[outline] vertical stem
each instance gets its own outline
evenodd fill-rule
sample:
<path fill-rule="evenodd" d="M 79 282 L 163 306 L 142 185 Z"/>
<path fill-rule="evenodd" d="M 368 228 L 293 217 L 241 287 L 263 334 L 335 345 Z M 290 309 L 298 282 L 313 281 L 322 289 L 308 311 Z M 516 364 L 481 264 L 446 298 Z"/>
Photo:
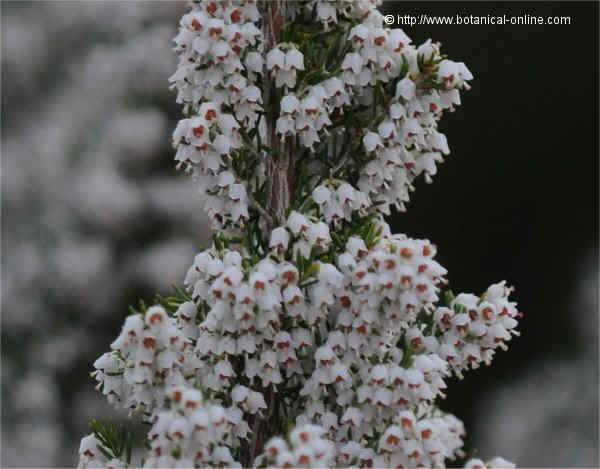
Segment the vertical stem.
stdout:
<path fill-rule="evenodd" d="M 267 163 L 267 176 L 270 186 L 270 197 L 267 209 L 273 219 L 268 228 L 272 229 L 285 223 L 285 213 L 290 203 L 290 195 L 293 189 L 294 177 L 294 145 L 290 138 L 282 143 L 276 133 L 276 122 L 280 112 L 280 94 L 276 88 L 274 80 L 267 74 L 264 81 L 263 100 L 266 113 L 267 137 L 267 144 L 272 150 L 271 158 Z M 276 404 L 276 391 L 270 387 L 263 390 L 267 407 L 264 418 L 256 414 L 251 422 L 252 438 L 250 442 L 247 461 L 241 461 L 244 467 L 253 467 L 255 458 L 263 452 L 264 445 L 270 436 L 269 431 L 279 429 L 277 422 L 271 422 Z M 263 17 L 263 31 L 265 43 L 265 51 L 269 50 L 280 41 L 280 33 L 286 22 L 292 19 L 293 5 L 287 0 L 263 0 L 258 5 Z"/>
<path fill-rule="evenodd" d="M 276 132 L 276 121 L 279 116 L 280 110 L 279 105 L 281 97 L 271 77 L 267 76 L 265 81 L 264 98 L 265 107 L 267 111 L 267 137 L 269 146 L 272 150 L 272 158 L 267 165 L 270 184 L 270 199 L 268 209 L 272 216 L 274 225 L 269 228 L 284 224 L 286 211 L 290 203 L 290 196 L 293 192 L 294 174 L 294 145 L 291 139 L 281 142 Z M 261 8 L 263 16 L 263 30 L 265 41 L 265 49 L 269 50 L 280 41 L 280 34 L 287 21 L 292 20 L 293 8 L 290 2 L 283 0 L 267 0 L 261 3 Z"/>
<path fill-rule="evenodd" d="M 243 467 L 253 467 L 254 461 L 257 456 L 263 452 L 264 446 L 270 435 L 267 434 L 268 430 L 277 429 L 278 427 L 275 422 L 271 422 L 276 404 L 275 399 L 275 391 L 271 386 L 264 391 L 265 401 L 267 405 L 266 415 L 263 419 L 257 413 L 252 424 L 252 439 L 250 444 L 248 460 L 247 462 L 242 461 Z"/>

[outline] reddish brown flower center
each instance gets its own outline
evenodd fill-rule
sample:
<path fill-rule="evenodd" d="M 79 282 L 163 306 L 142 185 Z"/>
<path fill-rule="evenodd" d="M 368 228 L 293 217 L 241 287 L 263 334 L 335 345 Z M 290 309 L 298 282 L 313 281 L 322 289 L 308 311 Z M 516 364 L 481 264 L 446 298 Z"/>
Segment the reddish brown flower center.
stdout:
<path fill-rule="evenodd" d="M 216 3 L 214 2 L 212 2 L 208 4 L 206 8 L 207 10 L 210 14 L 214 14 L 216 11 L 218 7 Z"/>
<path fill-rule="evenodd" d="M 231 13 L 230 18 L 232 22 L 232 23 L 236 23 L 240 21 L 241 17 L 241 14 L 239 10 L 236 9 Z"/>
<path fill-rule="evenodd" d="M 204 131 L 204 127 L 201 125 L 192 129 L 193 133 L 196 138 L 200 138 L 203 135 Z"/>

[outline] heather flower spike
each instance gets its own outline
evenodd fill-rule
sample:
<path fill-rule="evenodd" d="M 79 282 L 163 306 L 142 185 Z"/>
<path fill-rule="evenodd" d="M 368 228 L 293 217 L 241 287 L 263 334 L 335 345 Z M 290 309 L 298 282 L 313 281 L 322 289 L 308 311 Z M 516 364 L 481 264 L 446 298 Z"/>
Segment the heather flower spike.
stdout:
<path fill-rule="evenodd" d="M 188 172 L 198 185 L 201 201 L 212 222 L 214 244 L 197 255 L 176 295 L 132 311 L 111 349 L 95 362 L 93 376 L 108 401 L 150 424 L 144 457 L 137 462 L 109 459 L 99 435 L 89 434 L 81 442 L 79 466 L 209 467 L 432 467 L 463 456 L 464 425 L 458 418 L 440 410 L 437 404 L 448 393 L 446 380 L 489 363 L 516 333 L 518 312 L 505 281 L 491 286 L 481 295 L 451 293 L 446 287 L 446 269 L 435 260 L 436 248 L 432 242 L 392 233 L 383 216 L 405 208 L 419 178 L 431 182 L 449 149 L 445 136 L 436 129 L 441 116 L 460 104 L 460 93 L 473 77 L 465 64 L 447 59 L 436 42 L 415 46 L 402 30 L 386 28 L 376 0 L 296 1 L 247 1 L 195 1 L 181 20 L 174 46 L 180 62 L 170 81 L 185 114 L 173 133 L 176 166 Z M 486 461 L 471 459 L 466 467 L 515 467 L 499 457 Z"/>

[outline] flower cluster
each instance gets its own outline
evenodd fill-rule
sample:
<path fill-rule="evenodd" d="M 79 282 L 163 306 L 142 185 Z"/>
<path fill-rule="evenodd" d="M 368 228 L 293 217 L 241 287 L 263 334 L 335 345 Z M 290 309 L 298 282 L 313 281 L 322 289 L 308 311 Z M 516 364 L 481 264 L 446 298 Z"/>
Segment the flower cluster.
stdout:
<path fill-rule="evenodd" d="M 309 3 L 309 8 L 315 11 L 317 19 L 323 23 L 326 27 L 332 24 L 336 24 L 340 21 L 347 20 L 359 20 L 373 14 L 377 15 L 380 13 L 372 8 L 380 2 L 376 0 L 359 1 L 355 0 L 334 0 L 325 2 L 317 0 L 311 0 Z"/>
<path fill-rule="evenodd" d="M 334 460 L 335 451 L 335 447 L 332 442 L 325 438 L 324 432 L 322 428 L 314 425 L 305 425 L 296 427 L 290 434 L 288 441 L 278 437 L 271 439 L 265 447 L 265 454 L 259 459 L 259 463 L 266 462 L 269 466 L 282 468 L 291 467 L 297 467 L 316 468 L 331 467 Z"/>
<path fill-rule="evenodd" d="M 444 360 L 448 362 L 450 367 L 458 376 L 462 378 L 462 370 L 470 367 L 474 369 L 479 367 L 481 362 L 489 365 L 496 348 L 508 349 L 505 342 L 510 340 L 512 335 L 520 335 L 515 329 L 517 322 L 515 318 L 520 316 L 515 303 L 508 301 L 508 296 L 513 289 L 506 287 L 505 282 L 489 286 L 487 291 L 481 298 L 471 294 L 460 294 L 450 303 L 449 307 L 440 307 L 435 311 L 434 318 L 439 329 L 444 332 L 439 337 L 439 347 L 435 350 Z"/>
<path fill-rule="evenodd" d="M 403 211 L 414 180 L 422 174 L 428 182 L 436 172 L 436 166 L 449 151 L 445 136 L 437 131 L 437 122 L 445 110 L 460 104 L 459 89 L 466 88 L 472 76 L 466 66 L 443 58 L 438 45 L 428 42 L 416 48 L 401 29 L 385 29 L 382 16 L 374 2 L 319 2 L 306 5 L 309 13 L 316 8 L 317 16 L 327 23 L 341 14 L 340 22 L 348 28 L 339 38 L 351 46 L 343 57 L 331 65 L 337 71 L 316 83 L 304 83 L 297 87 L 299 73 L 305 78 L 305 56 L 296 42 L 281 42 L 265 52 L 258 9 L 252 2 L 233 2 L 227 6 L 209 2 L 182 18 L 180 32 L 175 40 L 180 58 L 179 70 L 170 78 L 178 90 L 178 101 L 197 114 L 195 118 L 183 120 L 173 136 L 178 150 L 176 160 L 190 169 L 200 182 L 200 190 L 205 196 L 205 207 L 218 228 L 230 221 L 240 225 L 249 216 L 244 197 L 230 196 L 224 184 L 230 180 L 240 183 L 232 160 L 238 159 L 242 141 L 239 132 L 241 126 L 253 131 L 263 140 L 267 139 L 269 123 L 259 117 L 264 113 L 262 92 L 259 87 L 268 76 L 274 79 L 274 86 L 285 90 L 278 102 L 275 131 L 283 141 L 297 135 L 301 145 L 312 149 L 333 131 L 333 140 L 340 140 L 339 117 L 352 108 L 373 107 L 378 111 L 362 138 L 365 157 L 371 161 L 359 169 L 357 185 L 364 206 L 388 215 L 391 205 Z M 261 165 L 254 167 L 256 182 L 246 181 L 246 188 L 258 187 L 264 176 Z M 376 94 L 383 92 L 381 85 L 391 86 L 395 94 L 378 103 Z M 264 149 L 248 138 L 243 142 L 259 155 Z M 332 147 L 326 149 L 328 156 L 346 160 L 346 155 L 336 155 Z M 217 121 L 217 112 L 222 122 L 213 129 L 205 121 Z M 210 120 L 202 107 L 209 109 Z M 351 28 L 358 17 L 362 21 Z M 291 10 L 299 10 L 294 3 Z"/>
<path fill-rule="evenodd" d="M 297 49 L 285 44 L 279 44 L 270 50 L 266 55 L 266 67 L 269 72 L 275 79 L 275 86 L 278 87 L 294 88 L 296 86 L 297 72 L 305 70 L 303 54 Z"/>
<path fill-rule="evenodd" d="M 175 39 L 176 50 L 180 57 L 180 62 L 176 72 L 170 79 L 178 91 L 177 102 L 184 104 L 191 110 L 197 110 L 203 101 L 212 101 L 218 104 L 235 105 L 237 118 L 244 117 L 252 122 L 256 120 L 256 111 L 251 112 L 250 103 L 255 105 L 262 92 L 253 84 L 255 75 L 263 72 L 263 57 L 259 54 L 262 38 L 262 31 L 256 25 L 261 17 L 255 3 L 250 1 L 220 3 L 222 2 L 202 2 L 198 8 L 182 17 L 179 32 Z M 245 64 L 240 60 L 248 50 Z"/>
<path fill-rule="evenodd" d="M 293 253 L 295 258 L 299 252 L 305 258 L 309 258 L 313 248 L 319 249 L 324 249 L 328 247 L 331 242 L 330 230 L 328 224 L 317 218 L 308 216 L 299 212 L 293 211 L 288 217 L 286 226 L 289 231 L 294 236 L 293 245 Z"/>
<path fill-rule="evenodd" d="M 176 160 L 179 166 L 183 165 L 191 172 L 198 183 L 201 192 L 205 194 L 204 207 L 209 217 L 220 225 L 225 225 L 228 221 L 238 225 L 243 225 L 245 220 L 249 218 L 246 187 L 241 181 L 237 180 L 233 172 L 224 164 L 223 157 L 229 154 L 232 150 L 241 148 L 241 140 L 239 130 L 240 126 L 232 115 L 221 112 L 213 102 L 202 103 L 198 116 L 181 120 L 174 132 L 173 137 L 174 143 L 177 149 Z"/>
<path fill-rule="evenodd" d="M 462 423 L 452 415 L 445 414 L 435 415 L 429 418 L 418 418 L 410 411 L 404 411 L 398 413 L 390 425 L 381 436 L 378 445 L 380 455 L 377 467 L 417 467 L 421 466 L 432 467 L 443 466 L 445 458 L 453 459 L 464 454 L 459 450 L 462 445 L 461 437 L 465 434 Z"/>
<path fill-rule="evenodd" d="M 298 367 L 295 348 L 305 349 L 312 344 L 310 330 L 299 328 L 285 332 L 279 332 L 284 313 L 290 317 L 307 319 L 311 311 L 306 304 L 303 292 L 298 288 L 299 273 L 295 266 L 289 262 L 275 263 L 267 258 L 243 272 L 244 260 L 238 251 L 225 252 L 222 259 L 218 255 L 205 251 L 198 255 L 186 278 L 186 283 L 192 287 L 192 297 L 208 310 L 205 319 L 200 323 L 196 351 L 203 362 L 201 377 L 202 384 L 208 389 L 219 390 L 233 388 L 240 374 L 250 380 L 255 380 L 264 388 L 284 382 L 280 367 L 284 367 L 288 375 L 303 372 Z M 262 394 L 243 388 L 248 393 L 243 400 L 252 414 L 265 405 Z M 244 367 L 236 371 L 231 363 L 238 357 L 243 357 Z"/>
<path fill-rule="evenodd" d="M 102 451 L 102 444 L 93 433 L 82 438 L 79 449 L 79 458 L 78 467 L 85 468 L 96 468 L 117 469 L 126 468 L 127 466 L 126 462 L 116 458 L 109 458 L 104 455 Z"/>
<path fill-rule="evenodd" d="M 346 182 L 333 179 L 330 183 L 317 186 L 312 193 L 312 198 L 319 207 L 319 211 L 326 221 L 338 225 L 341 220 L 351 221 L 353 212 L 357 210 L 366 213 L 365 209 L 369 207 L 371 203 L 367 195 L 356 189 L 350 184 Z"/>
<path fill-rule="evenodd" d="M 198 366 L 192 353 L 189 340 L 177 326 L 174 321 L 161 306 L 153 306 L 146 311 L 145 318 L 138 314 L 127 317 L 120 335 L 111 345 L 112 351 L 104 354 L 93 364 L 96 370 L 92 375 L 99 382 L 99 387 L 112 403 L 128 408 L 147 412 L 163 404 L 166 389 L 180 384 L 184 381 L 183 377 Z"/>
<path fill-rule="evenodd" d="M 170 408 L 157 413 L 153 419 L 153 425 L 148 435 L 150 441 L 151 455 L 145 463 L 145 467 L 153 468 L 176 467 L 216 467 L 221 466 L 236 467 L 229 447 L 238 445 L 248 432 L 248 427 L 241 417 L 241 411 L 234 407 L 226 409 L 218 405 L 209 405 L 204 402 L 200 391 L 186 387 L 171 389 L 167 396 Z"/>
<path fill-rule="evenodd" d="M 428 42 L 417 48 L 401 29 L 388 30 L 383 27 L 383 17 L 370 2 L 349 2 L 354 7 L 361 4 L 360 17 L 364 21 L 349 30 L 345 39 L 352 46 L 339 65 L 339 73 L 317 84 L 297 90 L 295 94 L 287 94 L 281 101 L 281 115 L 277 122 L 277 132 L 283 137 L 298 134 L 303 145 L 312 148 L 320 139 L 321 133 L 327 135 L 336 111 L 343 113 L 345 108 L 374 104 L 373 87 L 379 83 L 395 83 L 395 95 L 385 103 L 382 115 L 375 119 L 377 124 L 363 136 L 364 151 L 374 159 L 361 170 L 358 187 L 378 205 L 376 209 L 387 215 L 391 205 L 403 211 L 413 179 L 422 174 L 429 183 L 436 172 L 436 165 L 449 151 L 445 136 L 437 131 L 437 123 L 445 109 L 454 110 L 453 106 L 460 104 L 459 89 L 468 87 L 467 81 L 473 77 L 465 65 L 442 58 L 438 45 Z M 318 17 L 328 21 L 337 18 L 336 9 L 347 13 L 356 10 L 341 2 L 316 3 Z"/>
<path fill-rule="evenodd" d="M 299 135 L 301 144 L 312 149 L 315 143 L 320 142 L 319 133 L 332 124 L 327 111 L 328 101 L 335 96 L 336 91 L 335 80 L 328 87 L 322 86 L 317 86 L 311 87 L 308 93 L 303 98 L 299 99 L 296 95 L 290 94 L 283 97 L 281 101 L 281 115 L 278 119 L 276 125 L 276 129 L 282 140 L 289 136 Z"/>
<path fill-rule="evenodd" d="M 412 182 L 422 173 L 426 181 L 431 183 L 431 177 L 437 173 L 436 163 L 443 162 L 443 155 L 450 154 L 445 135 L 437 131 L 437 122 L 445 109 L 452 109 L 453 105 L 460 104 L 458 87 L 464 86 L 464 80 L 470 79 L 471 75 L 464 65 L 451 63 L 457 70 L 455 79 L 446 82 L 441 77 L 445 90 L 430 89 L 426 94 L 419 90 L 414 81 L 406 77 L 397 83 L 395 96 L 391 101 L 388 111 L 377 128 L 365 134 L 363 144 L 366 153 L 374 157 L 364 168 L 357 186 L 371 196 L 374 201 L 385 202 L 379 207 L 382 212 L 388 214 L 389 206 L 393 205 L 400 210 L 404 210 L 404 205 L 409 199 L 409 191 L 413 189 Z M 431 47 L 430 62 L 435 63 L 440 55 L 437 47 Z M 442 65 L 451 61 L 441 60 L 440 69 Z"/>
<path fill-rule="evenodd" d="M 176 43 L 181 62 L 172 80 L 188 115 L 174 132 L 178 163 L 190 171 L 201 186 L 206 208 L 218 228 L 213 246 L 198 253 L 185 278 L 185 290 L 179 297 L 127 319 L 122 335 L 95 365 L 104 393 L 133 407 L 142 407 L 150 425 L 148 467 L 202 466 L 357 467 L 436 467 L 462 456 L 463 425 L 456 417 L 439 411 L 436 401 L 445 397 L 447 377 L 490 361 L 497 346 L 502 348 L 515 332 L 517 309 L 504 282 L 492 286 L 481 297 L 444 291 L 447 271 L 434 259 L 438 251 L 432 242 L 393 233 L 383 218 L 393 205 L 402 210 L 416 178 L 422 174 L 429 181 L 448 146 L 436 125 L 444 109 L 452 110 L 471 75 L 465 65 L 445 59 L 432 41 L 416 48 L 401 30 L 387 30 L 373 0 L 302 3 L 199 1 L 183 19 Z"/>
<path fill-rule="evenodd" d="M 495 457 L 484 463 L 481 459 L 476 459 L 478 458 L 471 459 L 465 464 L 465 468 L 470 469 L 515 469 L 516 465 L 500 457 Z"/>
<path fill-rule="evenodd" d="M 239 131 L 241 125 L 251 127 L 255 125 L 262 110 L 262 92 L 256 85 L 257 78 L 263 73 L 264 59 L 260 52 L 262 48 L 262 32 L 255 24 L 261 19 L 256 5 L 251 1 L 231 3 L 227 5 L 216 2 L 205 2 L 192 12 L 183 16 L 175 42 L 180 61 L 177 72 L 169 79 L 178 90 L 177 102 L 185 104 L 187 111 L 193 113 L 192 117 L 181 120 L 173 135 L 173 144 L 177 150 L 176 160 L 179 166 L 184 165 L 199 183 L 200 191 L 204 196 L 205 209 L 217 228 L 231 223 L 242 226 L 248 217 L 247 187 L 235 172 L 231 159 L 243 143 Z"/>

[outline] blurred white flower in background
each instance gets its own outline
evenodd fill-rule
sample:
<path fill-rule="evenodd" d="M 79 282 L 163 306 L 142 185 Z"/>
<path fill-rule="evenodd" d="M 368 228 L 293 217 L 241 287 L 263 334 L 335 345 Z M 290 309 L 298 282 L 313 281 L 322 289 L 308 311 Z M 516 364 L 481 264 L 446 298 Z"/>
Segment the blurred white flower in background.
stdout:
<path fill-rule="evenodd" d="M 168 140 L 177 111 L 167 81 L 176 61 L 170 45 L 183 4 L 167 2 L 22 2 L 3 5 L 2 28 L 3 118 L 2 163 L 3 256 L 2 261 L 2 429 L 2 466 L 72 466 L 76 453 L 76 442 L 91 416 L 112 414 L 97 398 L 89 375 L 91 358 L 110 341 L 111 321 L 119 323 L 126 314 L 127 302 L 140 293 L 164 292 L 169 283 L 181 283 L 191 257 L 207 239 L 206 223 L 190 181 L 175 172 Z"/>
<path fill-rule="evenodd" d="M 512 460 L 518 460 L 521 467 L 598 467 L 597 443 L 598 439 L 598 368 L 598 278 L 597 251 L 593 251 L 581 261 L 577 275 L 579 282 L 571 303 L 573 308 L 564 314 L 577 315 L 577 332 L 580 349 L 571 355 L 532 363 L 514 378 L 480 401 L 476 413 L 487 413 L 486 419 L 475 419 L 474 446 L 483 454 L 492 450 Z"/>

